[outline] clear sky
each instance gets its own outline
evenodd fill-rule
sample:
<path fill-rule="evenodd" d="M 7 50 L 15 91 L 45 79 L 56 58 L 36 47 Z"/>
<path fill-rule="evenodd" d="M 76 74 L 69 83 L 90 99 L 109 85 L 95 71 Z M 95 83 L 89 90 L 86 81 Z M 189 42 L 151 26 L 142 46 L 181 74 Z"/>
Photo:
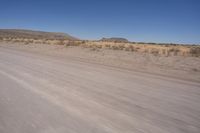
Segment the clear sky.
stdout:
<path fill-rule="evenodd" d="M 200 0 L 0 0 L 0 28 L 15 28 L 39 30 L 65 32 L 82 39 L 99 39 L 103 37 L 123 37 L 133 41 L 158 42 L 179 43 L 191 43 L 200 44 Z"/>

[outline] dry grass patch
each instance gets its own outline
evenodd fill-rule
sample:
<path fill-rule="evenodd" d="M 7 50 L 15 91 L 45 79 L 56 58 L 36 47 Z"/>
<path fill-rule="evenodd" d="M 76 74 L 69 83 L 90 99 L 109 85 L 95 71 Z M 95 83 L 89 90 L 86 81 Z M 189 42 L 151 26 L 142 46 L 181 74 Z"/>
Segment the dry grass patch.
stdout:
<path fill-rule="evenodd" d="M 98 49 L 102 49 L 104 48 L 114 50 L 121 50 L 133 52 L 137 52 L 151 54 L 158 56 L 158 55 L 171 56 L 191 56 L 200 57 L 200 46 L 186 45 L 178 45 L 172 44 L 174 45 L 167 44 L 169 45 L 163 44 L 155 44 L 135 43 L 137 42 L 132 43 L 128 43 L 122 42 L 123 43 L 118 42 L 114 42 L 96 41 L 84 41 L 76 40 L 56 39 L 46 39 L 26 38 L 18 38 L 10 37 L 2 38 L 1 36 L 0 41 L 12 42 L 17 43 L 21 42 L 25 44 L 33 43 L 38 44 L 45 44 L 56 45 L 75 46 L 80 46 L 84 48 Z"/>

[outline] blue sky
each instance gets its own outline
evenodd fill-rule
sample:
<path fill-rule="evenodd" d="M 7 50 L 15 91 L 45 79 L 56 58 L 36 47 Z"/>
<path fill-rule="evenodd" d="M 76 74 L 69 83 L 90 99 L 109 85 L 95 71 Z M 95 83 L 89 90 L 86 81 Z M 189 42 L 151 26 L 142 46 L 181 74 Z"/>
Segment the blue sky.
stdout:
<path fill-rule="evenodd" d="M 179 43 L 191 43 L 200 44 L 200 0 L 0 0 L 0 28 L 15 28 L 39 30 L 65 32 L 82 39 L 99 39 L 103 37 L 123 37 L 133 41 L 158 42 Z"/>

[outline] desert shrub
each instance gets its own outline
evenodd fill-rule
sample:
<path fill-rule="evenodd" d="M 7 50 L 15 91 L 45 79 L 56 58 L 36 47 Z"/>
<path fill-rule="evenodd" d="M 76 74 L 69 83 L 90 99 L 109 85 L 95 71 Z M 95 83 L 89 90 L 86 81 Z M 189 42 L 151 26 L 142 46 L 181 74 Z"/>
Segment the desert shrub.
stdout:
<path fill-rule="evenodd" d="M 24 42 L 33 43 L 33 40 L 29 40 L 31 39 L 27 40 Z"/>
<path fill-rule="evenodd" d="M 173 46 L 177 46 L 179 44 L 170 43 L 169 45 Z"/>
<path fill-rule="evenodd" d="M 145 42 L 138 42 L 138 44 L 145 44 Z"/>
<path fill-rule="evenodd" d="M 178 48 L 172 48 L 168 50 L 170 51 L 169 52 L 176 56 L 176 54 L 177 56 L 180 51 Z"/>
<path fill-rule="evenodd" d="M 97 45 L 95 46 L 100 49 L 104 46 L 101 45 Z"/>
<path fill-rule="evenodd" d="M 24 45 L 28 45 L 29 44 L 28 40 L 27 42 L 24 42 Z"/>
<path fill-rule="evenodd" d="M 6 41 L 11 41 L 13 39 L 9 37 L 7 39 L 6 37 Z"/>
<path fill-rule="evenodd" d="M 111 45 L 109 44 L 105 44 L 106 49 L 107 48 L 111 48 Z"/>
<path fill-rule="evenodd" d="M 165 55 L 166 55 L 167 52 L 166 49 L 162 49 L 162 54 Z"/>
<path fill-rule="evenodd" d="M 86 44 L 86 41 L 84 39 L 82 42 L 81 40 L 81 44 Z"/>
<path fill-rule="evenodd" d="M 174 52 L 178 50 L 179 49 L 174 48 L 170 48 L 169 51 L 170 52 Z"/>
<path fill-rule="evenodd" d="M 73 41 L 68 41 L 66 44 L 66 46 L 78 46 L 83 42 Z"/>
<path fill-rule="evenodd" d="M 82 45 L 82 47 L 87 48 L 93 47 L 91 45 L 86 43 L 87 44 Z"/>
<path fill-rule="evenodd" d="M 90 48 L 97 48 L 97 44 L 95 43 L 89 43 L 88 46 Z"/>
<path fill-rule="evenodd" d="M 166 47 L 170 47 L 170 45 L 168 44 L 163 45 Z"/>
<path fill-rule="evenodd" d="M 57 43 L 57 45 L 64 45 L 64 40 L 59 40 Z"/>
<path fill-rule="evenodd" d="M 129 51 L 133 51 L 131 52 L 135 51 L 135 50 L 133 45 L 129 45 L 128 47 Z"/>
<path fill-rule="evenodd" d="M 92 45 L 85 45 L 89 48 L 96 48 L 96 45 L 94 44 Z"/>
<path fill-rule="evenodd" d="M 180 51 L 179 49 L 175 49 L 174 51 L 174 55 L 177 56 Z"/>
<path fill-rule="evenodd" d="M 138 52 L 140 49 L 140 47 L 135 47 L 134 50 L 136 52 Z"/>
<path fill-rule="evenodd" d="M 125 51 L 129 51 L 129 47 L 125 47 L 124 51 L 125 49 Z"/>
<path fill-rule="evenodd" d="M 98 50 L 94 47 L 89 50 L 94 51 Z"/>
<path fill-rule="evenodd" d="M 152 49 L 151 52 L 153 55 L 158 55 L 159 54 L 159 50 L 157 49 Z"/>
<path fill-rule="evenodd" d="M 193 56 L 199 57 L 200 55 L 200 47 L 193 47 L 191 48 L 190 49 L 190 54 Z"/>
<path fill-rule="evenodd" d="M 123 50 L 125 48 L 124 44 L 120 44 L 118 47 L 119 50 Z"/>
<path fill-rule="evenodd" d="M 158 43 L 149 42 L 148 44 L 154 45 L 158 45 Z"/>
<path fill-rule="evenodd" d="M 91 45 L 90 50 L 93 51 L 99 51 L 101 49 L 96 45 Z"/>
<path fill-rule="evenodd" d="M 144 53 L 149 53 L 149 51 L 150 50 L 146 49 L 145 48 Z"/>
<path fill-rule="evenodd" d="M 12 39 L 12 42 L 16 42 L 16 43 L 20 42 L 24 42 L 16 39 Z"/>
<path fill-rule="evenodd" d="M 119 50 L 119 47 L 115 45 L 113 45 L 112 48 L 114 50 Z"/>

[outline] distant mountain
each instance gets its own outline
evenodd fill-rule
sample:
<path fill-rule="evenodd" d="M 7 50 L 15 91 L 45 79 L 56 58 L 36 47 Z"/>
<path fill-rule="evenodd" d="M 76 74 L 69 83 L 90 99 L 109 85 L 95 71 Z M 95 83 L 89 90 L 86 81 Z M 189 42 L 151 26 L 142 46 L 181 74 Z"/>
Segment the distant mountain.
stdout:
<path fill-rule="evenodd" d="M 120 38 L 115 37 L 111 38 L 103 38 L 99 41 L 112 42 L 130 42 L 126 39 L 124 38 Z"/>
<path fill-rule="evenodd" d="M 0 37 L 5 38 L 3 37 L 19 38 L 27 38 L 42 39 L 61 39 L 74 40 L 78 40 L 78 39 L 65 33 L 53 32 L 36 31 L 31 30 L 15 29 L 0 29 Z"/>

